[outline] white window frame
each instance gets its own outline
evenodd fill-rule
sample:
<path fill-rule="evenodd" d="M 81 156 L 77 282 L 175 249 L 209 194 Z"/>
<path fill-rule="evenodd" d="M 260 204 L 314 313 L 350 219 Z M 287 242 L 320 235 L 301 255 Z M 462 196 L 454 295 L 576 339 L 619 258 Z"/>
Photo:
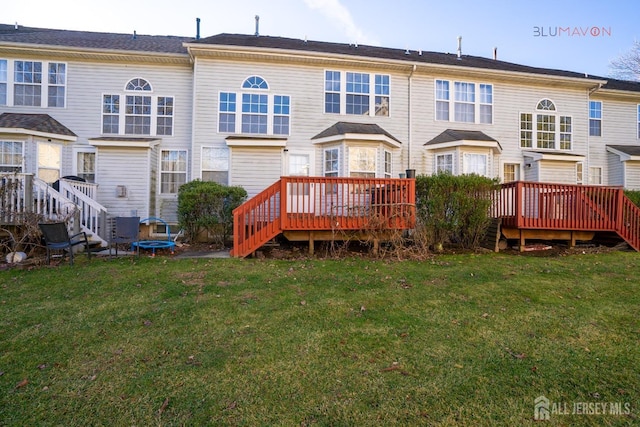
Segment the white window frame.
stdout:
<path fill-rule="evenodd" d="M 349 146 L 347 147 L 349 159 L 347 166 L 348 167 L 347 176 L 351 177 L 355 174 L 356 177 L 361 177 L 374 178 L 378 176 L 378 150 L 376 147 L 354 146 Z M 367 153 L 364 157 L 360 154 Z M 361 166 L 365 166 L 365 168 L 361 168 Z"/>
<path fill-rule="evenodd" d="M 583 185 L 584 183 L 584 163 L 582 162 L 576 162 L 575 171 L 576 169 L 576 184 L 579 185 Z"/>
<path fill-rule="evenodd" d="M 177 149 L 164 149 L 160 151 L 158 172 L 160 176 L 158 183 L 159 187 L 159 193 L 163 195 L 168 195 L 177 194 L 179 187 L 183 184 L 187 182 L 188 152 L 187 150 Z M 164 162 L 163 157 L 164 153 L 175 153 L 179 157 L 181 152 L 183 155 L 183 169 L 171 170 L 166 170 L 163 168 Z M 184 178 L 182 182 L 173 180 L 167 181 L 163 180 L 164 175 L 182 175 Z M 178 158 L 175 161 L 179 164 L 182 159 Z M 176 187 L 174 188 L 165 188 L 165 184 L 170 187 Z M 173 163 L 174 160 L 170 159 Z"/>
<path fill-rule="evenodd" d="M 0 58 L 1 67 L 0 68 L 0 87 L 2 87 L 0 99 L 0 105 L 13 106 L 18 106 L 42 108 L 65 108 L 67 97 L 67 85 L 68 63 L 60 61 L 41 61 L 25 59 L 16 59 Z M 40 68 L 39 79 L 41 81 L 34 82 L 17 81 L 16 63 L 24 63 L 39 64 Z M 16 88 L 18 85 L 27 86 L 39 91 L 40 102 L 36 104 L 15 104 Z M 54 92 L 49 88 L 59 88 L 63 96 L 54 98 L 61 101 L 50 106 L 49 99 L 49 94 Z M 56 65 L 55 70 L 50 69 L 50 65 Z M 59 69 L 63 73 L 56 73 Z"/>
<path fill-rule="evenodd" d="M 266 89 L 245 89 L 241 91 L 222 91 L 218 92 L 218 116 L 217 134 L 224 134 L 255 135 L 270 135 L 287 136 L 291 134 L 291 120 L 292 98 L 290 95 L 268 93 Z M 266 96 L 266 100 L 267 112 L 243 112 L 244 95 L 253 96 Z M 262 116 L 266 117 L 266 132 L 243 132 L 243 117 L 248 116 Z M 221 129 L 221 118 L 223 114 L 233 118 L 233 130 Z M 235 101 L 224 101 L 225 108 L 233 105 L 233 109 L 228 109 L 222 110 L 223 101 L 222 100 L 223 95 L 235 95 Z M 286 132 L 279 130 L 283 128 L 282 124 L 276 125 L 276 118 L 286 123 Z M 277 98 L 280 98 L 280 103 L 276 104 Z M 286 98 L 286 103 L 282 103 Z"/>
<path fill-rule="evenodd" d="M 474 81 L 462 81 L 439 79 L 435 79 L 434 84 L 434 117 L 435 121 L 444 121 L 462 123 L 485 124 L 493 124 L 495 99 L 494 92 L 494 85 L 490 83 Z M 473 120 L 460 120 L 460 114 L 456 115 L 459 106 L 464 106 L 473 105 L 472 110 Z M 484 120 L 487 111 L 490 111 L 491 121 Z M 468 89 L 464 91 L 457 90 L 461 88 Z M 446 106 L 447 110 L 442 109 Z"/>
<path fill-rule="evenodd" d="M 601 185 L 603 184 L 602 177 L 602 167 L 589 167 L 589 184 L 592 185 Z"/>
<path fill-rule="evenodd" d="M 0 171 L 20 173 L 24 170 L 24 141 L 6 140 L 2 140 L 0 140 Z M 6 159 L 14 159 L 15 156 L 19 156 L 19 162 L 10 163 L 6 163 Z M 19 147 L 19 153 L 15 149 Z M 10 147 L 12 151 L 8 151 Z"/>
<path fill-rule="evenodd" d="M 8 101 L 8 61 L 5 59 L 0 59 L 0 105 L 7 105 Z"/>
<path fill-rule="evenodd" d="M 589 128 L 588 132 L 590 137 L 602 137 L 602 123 L 603 105 L 602 101 L 597 101 L 589 100 Z M 598 123 L 598 133 L 592 133 L 592 124 Z M 593 107 L 594 105 L 598 107 L 595 110 Z"/>
<path fill-rule="evenodd" d="M 391 78 L 390 74 L 371 73 L 359 71 L 349 70 L 325 69 L 323 75 L 323 83 L 324 87 L 323 92 L 323 110 L 324 114 L 335 114 L 353 116 L 390 117 L 391 93 Z M 368 103 L 368 109 L 363 114 L 347 113 L 347 99 L 348 95 L 363 96 L 367 97 Z M 357 76 L 355 75 L 367 76 L 368 83 L 356 84 L 358 87 L 367 84 L 367 91 L 348 90 L 347 82 L 349 76 Z M 329 112 L 327 108 L 327 95 L 335 96 L 337 94 L 339 98 L 339 103 L 338 112 L 334 111 L 336 104 L 332 103 L 329 105 L 335 106 Z M 331 73 L 331 79 L 327 81 L 328 73 Z M 337 75 L 338 80 L 334 80 Z"/>
<path fill-rule="evenodd" d="M 203 146 L 201 149 L 201 180 L 206 181 L 212 181 L 221 184 L 228 185 L 229 181 L 229 175 L 230 151 L 228 147 L 214 146 Z M 217 180 L 205 179 L 204 175 L 206 172 L 217 173 L 226 173 L 226 180 Z M 206 151 L 210 150 L 217 153 L 221 153 L 224 155 L 209 157 L 206 152 Z M 205 167 L 208 161 L 211 161 L 211 167 Z"/>
<path fill-rule="evenodd" d="M 543 98 L 537 104 L 535 112 L 519 112 L 519 140 L 521 149 L 573 151 L 573 116 L 567 115 L 561 115 L 558 111 L 555 102 L 547 98 Z M 545 134 L 550 137 L 549 142 L 552 142 L 552 146 L 541 146 L 539 139 Z M 531 116 L 531 122 L 526 122 L 531 128 L 523 128 L 523 115 Z M 523 145 L 525 134 L 530 138 L 531 147 Z M 549 130 L 539 130 L 540 124 L 546 124 Z M 542 122 L 544 118 L 549 118 L 549 122 Z"/>
<path fill-rule="evenodd" d="M 37 177 L 50 184 L 61 178 L 62 162 L 62 145 L 43 141 L 39 141 L 37 144 L 37 156 L 36 160 L 37 164 Z M 50 181 L 47 181 L 43 173 L 45 171 L 57 171 L 57 178 Z M 50 147 L 53 151 L 43 152 L 46 147 Z M 57 158 L 52 156 L 53 152 L 57 152 Z"/>
<path fill-rule="evenodd" d="M 391 151 L 387 150 L 383 150 L 384 162 L 384 178 L 392 178 L 393 172 L 393 155 Z"/>
<path fill-rule="evenodd" d="M 487 154 L 477 153 L 463 153 L 462 157 L 463 169 L 463 174 L 469 174 L 474 173 L 481 176 L 489 176 L 489 159 Z M 475 171 L 470 171 L 470 158 L 482 158 L 484 165 L 484 173 L 480 173 Z"/>
<path fill-rule="evenodd" d="M 504 162 L 502 169 L 502 181 L 506 183 L 507 182 L 514 182 L 520 180 L 521 170 L 521 164 L 509 162 Z M 507 178 L 507 167 L 513 168 L 513 178 Z M 509 176 L 511 173 L 509 171 Z"/>
<path fill-rule="evenodd" d="M 82 147 L 74 149 L 73 166 L 75 175 L 84 178 L 88 182 L 95 183 L 97 178 L 97 155 L 95 149 L 89 148 L 84 148 Z M 87 172 L 80 169 L 81 165 L 79 163 L 78 158 L 80 154 L 92 154 L 94 158 L 93 161 L 93 172 Z M 93 175 L 93 179 L 87 179 L 85 175 Z"/>
<path fill-rule="evenodd" d="M 456 171 L 455 164 L 455 152 L 446 152 L 444 153 L 436 153 L 434 160 L 434 170 L 436 174 L 441 173 L 449 173 L 454 175 Z M 445 161 L 444 168 L 439 167 L 439 159 L 445 159 L 450 157 L 450 162 Z M 450 170 L 445 167 L 450 164 Z"/>
<path fill-rule="evenodd" d="M 323 175 L 326 177 L 338 177 L 340 174 L 340 147 L 331 147 L 323 149 Z M 335 161 L 335 169 L 326 167 L 329 165 L 333 165 Z M 335 154 L 335 158 L 333 157 Z"/>
<path fill-rule="evenodd" d="M 153 87 L 148 79 L 137 77 L 128 80 L 122 92 L 101 93 L 101 134 L 107 136 L 120 135 L 135 136 L 172 136 L 175 130 L 175 122 L 176 100 L 174 95 L 158 95 L 153 92 Z M 149 118 L 148 132 L 141 132 L 127 133 L 127 126 L 131 126 L 135 129 L 141 126 L 146 129 L 147 125 L 138 123 L 127 124 L 128 118 L 136 122 L 136 118 L 143 120 Z M 116 117 L 117 132 L 105 132 L 105 117 Z M 158 118 L 162 118 L 171 122 L 171 129 L 166 132 L 167 126 L 162 127 L 163 131 L 158 133 Z M 170 103 L 171 107 L 160 106 L 159 102 L 160 98 Z M 129 104 L 129 96 L 135 101 L 140 96 L 142 103 Z M 109 96 L 111 102 L 105 103 Z M 144 103 L 148 99 L 148 105 Z M 131 112 L 130 108 L 136 110 Z"/>

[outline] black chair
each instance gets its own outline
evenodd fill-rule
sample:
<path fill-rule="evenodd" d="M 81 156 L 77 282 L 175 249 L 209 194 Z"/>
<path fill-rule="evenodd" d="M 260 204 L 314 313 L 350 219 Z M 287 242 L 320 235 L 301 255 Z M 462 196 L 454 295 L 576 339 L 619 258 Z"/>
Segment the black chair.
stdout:
<path fill-rule="evenodd" d="M 115 255 L 118 256 L 118 244 L 130 244 L 133 248 L 133 243 L 136 243 L 137 256 L 139 256 L 139 237 L 140 217 L 115 217 L 113 220 L 113 225 L 111 238 L 109 246 L 109 254 L 111 257 L 112 249 L 115 246 Z"/>
<path fill-rule="evenodd" d="M 69 255 L 70 265 L 73 265 L 73 247 L 82 244 L 85 246 L 85 251 L 89 259 L 91 254 L 86 233 L 82 232 L 76 234 L 70 235 L 68 231 L 66 223 L 62 222 L 57 222 L 53 223 L 40 223 L 38 224 L 44 238 L 46 250 L 46 256 L 47 264 L 50 264 L 52 251 L 57 251 L 62 252 L 62 257 L 66 251 Z"/>

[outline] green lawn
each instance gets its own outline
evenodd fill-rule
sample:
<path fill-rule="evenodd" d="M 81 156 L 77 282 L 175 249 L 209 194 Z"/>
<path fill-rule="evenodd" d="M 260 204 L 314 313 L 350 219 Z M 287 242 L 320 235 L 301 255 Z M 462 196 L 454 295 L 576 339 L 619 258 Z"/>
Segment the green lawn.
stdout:
<path fill-rule="evenodd" d="M 627 252 L 552 257 L 534 257 L 509 254 L 443 255 L 419 263 L 360 259 L 295 261 L 149 258 L 108 260 L 77 258 L 76 266 L 0 271 L 0 425 L 276 425 L 299 426 L 439 425 L 446 426 L 540 425 L 534 418 L 534 399 L 544 394 L 552 403 L 550 409 L 606 409 L 607 415 L 571 415 L 552 413 L 548 425 L 640 425 L 640 254 Z M 612 404 L 619 405 L 623 415 L 609 415 Z"/>

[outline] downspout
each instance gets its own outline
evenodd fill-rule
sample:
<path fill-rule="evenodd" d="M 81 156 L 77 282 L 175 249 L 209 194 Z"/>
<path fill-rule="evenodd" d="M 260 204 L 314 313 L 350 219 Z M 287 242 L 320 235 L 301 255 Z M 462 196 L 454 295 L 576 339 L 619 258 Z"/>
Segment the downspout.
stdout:
<path fill-rule="evenodd" d="M 412 139 L 412 82 L 412 78 L 417 68 L 417 64 L 414 64 L 408 77 L 408 138 L 407 165 L 407 169 L 411 169 L 411 161 Z"/>

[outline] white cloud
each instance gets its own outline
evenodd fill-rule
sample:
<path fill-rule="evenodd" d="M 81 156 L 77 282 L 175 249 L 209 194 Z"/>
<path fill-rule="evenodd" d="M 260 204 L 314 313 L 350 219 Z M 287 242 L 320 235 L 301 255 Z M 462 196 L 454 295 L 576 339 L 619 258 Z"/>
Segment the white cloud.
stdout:
<path fill-rule="evenodd" d="M 343 5 L 340 0 L 305 0 L 305 2 L 310 9 L 319 11 L 324 15 L 338 28 L 342 29 L 350 42 L 356 42 L 360 44 L 375 45 L 380 45 L 378 41 L 366 35 L 364 31 L 356 24 L 346 6 Z"/>

